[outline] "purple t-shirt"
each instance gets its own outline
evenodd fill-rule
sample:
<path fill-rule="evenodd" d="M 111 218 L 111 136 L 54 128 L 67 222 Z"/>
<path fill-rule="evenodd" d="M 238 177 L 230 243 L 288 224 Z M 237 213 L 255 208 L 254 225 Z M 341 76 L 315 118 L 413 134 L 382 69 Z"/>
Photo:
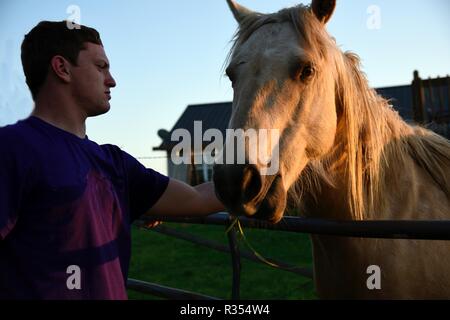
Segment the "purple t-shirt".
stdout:
<path fill-rule="evenodd" d="M 143 166 L 131 156 L 113 145 L 98 145 L 87 138 L 83 139 L 49 124 L 35 117 L 30 117 L 13 125 L 0 128 L 0 299 L 126 299 L 126 282 L 130 258 L 130 223 L 151 208 L 164 192 L 168 184 L 169 178 Z"/>

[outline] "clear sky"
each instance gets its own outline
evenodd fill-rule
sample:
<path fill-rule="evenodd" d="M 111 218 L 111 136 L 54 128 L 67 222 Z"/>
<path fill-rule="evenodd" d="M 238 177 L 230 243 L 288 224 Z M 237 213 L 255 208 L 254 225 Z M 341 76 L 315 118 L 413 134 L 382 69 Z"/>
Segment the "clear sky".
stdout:
<path fill-rule="evenodd" d="M 156 131 L 161 128 L 171 129 L 188 104 L 232 101 L 232 91 L 229 82 L 223 75 L 223 64 L 230 46 L 229 42 L 237 26 L 224 0 L 133 0 L 127 1 L 85 0 L 0 0 L 0 127 L 28 116 L 34 106 L 25 83 L 20 60 L 20 45 L 24 35 L 41 20 L 63 20 L 71 17 L 67 10 L 71 4 L 79 7 L 81 23 L 96 28 L 101 34 L 105 49 L 111 63 L 111 71 L 118 84 L 112 92 L 111 111 L 106 115 L 88 120 L 88 136 L 96 142 L 116 144 L 136 157 L 162 157 L 165 153 L 152 151 L 152 147 L 161 144 Z M 335 14 L 327 27 L 343 50 L 352 50 L 362 57 L 363 67 L 373 87 L 407 84 L 411 83 L 413 70 L 417 69 L 423 78 L 450 75 L 450 0 L 338 0 Z M 240 0 L 243 5 L 261 12 L 273 12 L 300 2 L 290 0 Z M 145 165 L 166 173 L 165 159 L 141 159 Z M 300 1 L 306 4 L 310 1 Z"/>

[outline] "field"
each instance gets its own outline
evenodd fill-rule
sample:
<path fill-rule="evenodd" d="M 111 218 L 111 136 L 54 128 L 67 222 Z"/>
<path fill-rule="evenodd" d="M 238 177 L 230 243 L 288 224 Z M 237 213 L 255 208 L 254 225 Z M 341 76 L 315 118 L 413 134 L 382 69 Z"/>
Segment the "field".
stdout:
<path fill-rule="evenodd" d="M 232 278 L 231 255 L 224 253 L 151 231 L 133 227 L 132 235 L 133 239 L 131 263 L 129 277 L 133 278 L 230 300 Z M 241 284 L 241 299 L 316 299 L 312 280 L 293 273 L 275 269 L 267 265 L 242 259 Z M 260 254 L 265 257 L 273 258 L 298 267 L 312 267 L 311 247 L 308 235 L 284 232 L 250 229 L 244 229 L 245 236 L 249 244 Z M 224 226 L 212 226 L 164 223 L 168 226 L 226 244 L 228 244 Z M 154 299 L 156 298 L 129 290 L 129 299 Z M 245 241 L 240 239 L 241 250 L 249 250 Z"/>

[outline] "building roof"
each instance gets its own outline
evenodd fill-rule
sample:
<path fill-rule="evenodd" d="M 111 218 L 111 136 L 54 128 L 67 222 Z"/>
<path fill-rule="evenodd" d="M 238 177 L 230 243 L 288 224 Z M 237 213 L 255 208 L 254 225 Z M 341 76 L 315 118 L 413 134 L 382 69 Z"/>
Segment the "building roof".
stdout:
<path fill-rule="evenodd" d="M 231 116 L 232 102 L 217 103 L 194 105 L 189 105 L 180 117 L 170 132 L 164 132 L 159 134 L 163 141 L 161 145 L 152 150 L 170 150 L 179 142 L 174 142 L 170 140 L 171 134 L 178 129 L 187 129 L 193 137 L 194 131 L 194 121 L 202 121 L 202 131 L 204 132 L 209 129 L 218 129 L 225 133 Z M 410 85 L 388 87 L 376 89 L 377 92 L 385 98 L 390 100 L 390 102 L 403 118 L 408 121 L 412 121 L 413 117 L 413 113 L 412 90 Z"/>
<path fill-rule="evenodd" d="M 375 89 L 379 94 L 386 99 L 388 99 L 390 103 L 394 108 L 394 109 L 398 111 L 400 115 L 403 119 L 408 121 L 412 121 L 413 117 L 413 98 L 412 87 L 409 85 L 402 86 L 387 87 Z"/>
<path fill-rule="evenodd" d="M 218 129 L 222 132 L 225 132 L 231 116 L 232 102 L 224 102 L 222 103 L 215 103 L 195 105 L 189 105 L 185 110 L 169 133 L 164 134 L 160 134 L 160 136 L 164 136 L 162 144 L 158 147 L 154 148 L 154 150 L 169 150 L 179 142 L 170 141 L 171 134 L 178 129 L 187 129 L 193 137 L 194 129 L 194 121 L 202 121 L 202 131 L 204 132 L 209 129 Z"/>

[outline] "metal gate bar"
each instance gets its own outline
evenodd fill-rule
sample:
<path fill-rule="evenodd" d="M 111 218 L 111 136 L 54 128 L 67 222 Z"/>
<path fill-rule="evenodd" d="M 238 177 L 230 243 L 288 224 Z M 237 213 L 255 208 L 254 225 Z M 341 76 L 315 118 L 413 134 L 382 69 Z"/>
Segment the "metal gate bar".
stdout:
<path fill-rule="evenodd" d="M 450 240 L 450 220 L 387 220 L 343 221 L 285 216 L 279 223 L 274 225 L 261 220 L 251 219 L 244 217 L 239 218 L 241 225 L 248 228 L 258 228 L 291 232 L 352 237 L 367 238 L 402 239 L 433 240 Z M 228 213 L 219 213 L 202 218 L 158 217 L 160 216 L 143 217 L 144 220 L 158 220 L 170 222 L 201 224 L 224 225 L 228 224 L 231 218 Z"/>

